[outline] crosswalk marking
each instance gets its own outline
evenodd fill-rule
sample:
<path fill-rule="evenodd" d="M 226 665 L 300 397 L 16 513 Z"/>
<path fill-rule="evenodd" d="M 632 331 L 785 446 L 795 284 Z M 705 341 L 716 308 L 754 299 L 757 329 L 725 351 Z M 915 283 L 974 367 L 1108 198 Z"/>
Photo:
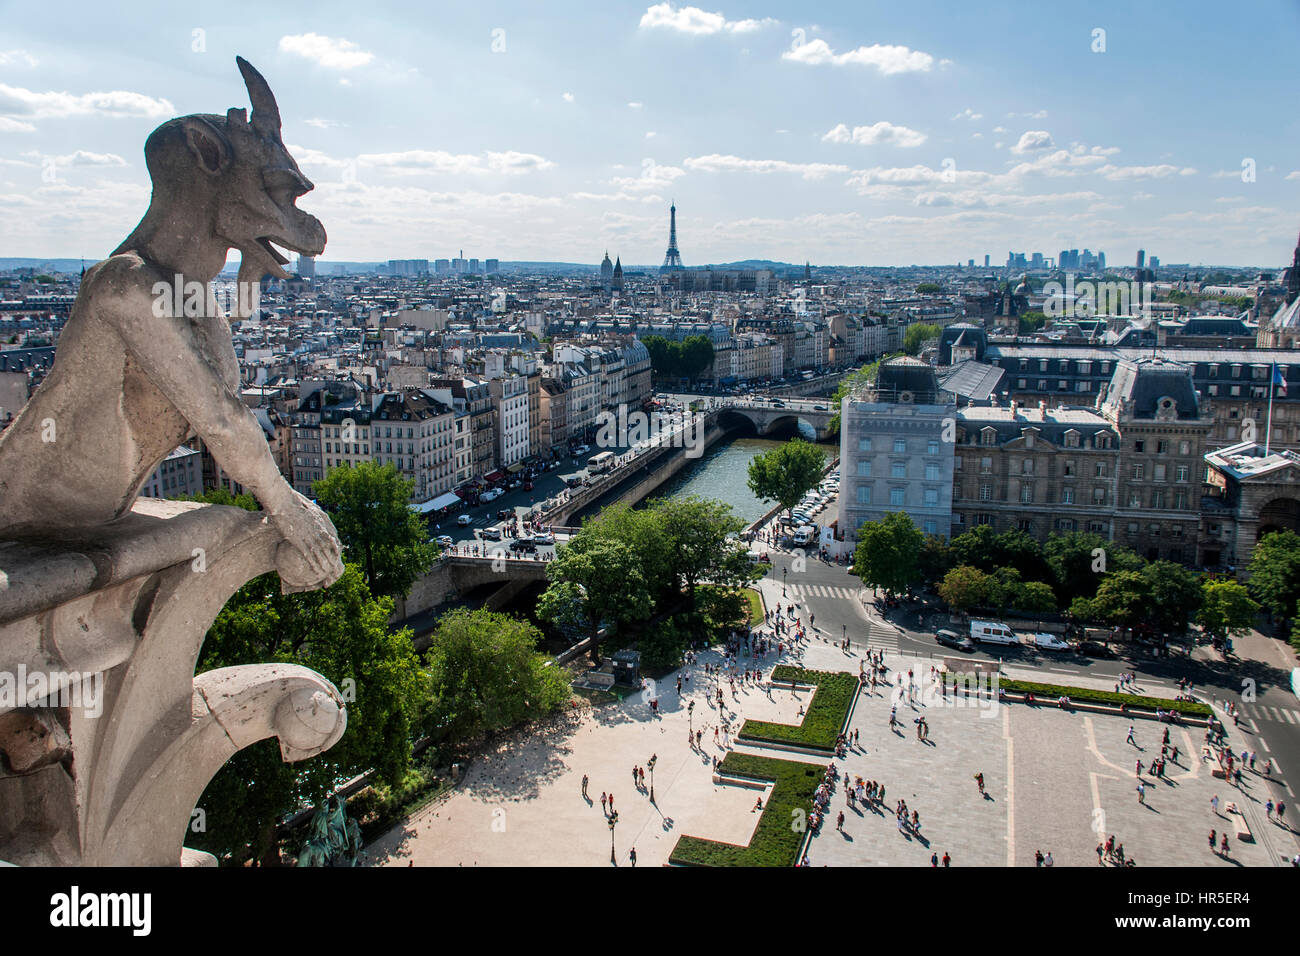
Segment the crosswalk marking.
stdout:
<path fill-rule="evenodd" d="M 797 596 L 806 597 L 814 597 L 844 599 L 852 598 L 856 592 L 853 588 L 841 586 L 823 585 L 811 585 L 801 584 L 799 585 L 789 585 L 788 590 Z"/>
<path fill-rule="evenodd" d="M 1285 708 L 1280 708 L 1268 705 L 1257 704 L 1253 709 L 1259 716 L 1280 723 L 1300 724 L 1300 712 Z"/>

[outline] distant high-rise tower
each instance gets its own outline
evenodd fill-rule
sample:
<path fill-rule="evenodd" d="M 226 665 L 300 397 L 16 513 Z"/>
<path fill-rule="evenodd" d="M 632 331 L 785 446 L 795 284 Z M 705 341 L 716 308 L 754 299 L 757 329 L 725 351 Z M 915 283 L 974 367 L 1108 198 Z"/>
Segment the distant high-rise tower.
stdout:
<path fill-rule="evenodd" d="M 612 275 L 612 285 L 614 291 L 622 291 L 624 286 L 623 270 L 621 264 L 621 257 L 616 257 L 616 261 L 614 267 Z"/>
<path fill-rule="evenodd" d="M 1139 249 L 1136 256 L 1136 268 L 1140 270 L 1145 267 L 1145 250 Z"/>
<path fill-rule="evenodd" d="M 669 244 L 660 273 L 684 269 L 677 245 L 675 214 L 675 201 L 670 208 L 670 233 Z"/>

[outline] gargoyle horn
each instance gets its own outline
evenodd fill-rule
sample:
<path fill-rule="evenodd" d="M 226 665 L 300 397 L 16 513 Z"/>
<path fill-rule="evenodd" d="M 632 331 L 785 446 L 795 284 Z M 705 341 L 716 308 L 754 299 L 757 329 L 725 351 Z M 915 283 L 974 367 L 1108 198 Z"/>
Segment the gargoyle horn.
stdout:
<path fill-rule="evenodd" d="M 246 84 L 252 106 L 250 125 L 261 134 L 279 141 L 281 133 L 281 118 L 275 98 L 265 79 L 254 67 L 241 57 L 237 56 L 237 63 Z"/>

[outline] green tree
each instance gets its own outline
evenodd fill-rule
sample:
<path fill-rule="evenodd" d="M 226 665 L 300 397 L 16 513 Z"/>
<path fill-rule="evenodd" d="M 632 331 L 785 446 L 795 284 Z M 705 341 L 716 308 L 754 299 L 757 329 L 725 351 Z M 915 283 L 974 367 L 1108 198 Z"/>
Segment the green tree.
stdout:
<path fill-rule="evenodd" d="M 714 348 L 711 342 L 705 335 L 693 335 L 685 338 L 680 345 L 680 363 L 682 376 L 693 380 L 703 373 L 712 363 L 714 359 Z"/>
<path fill-rule="evenodd" d="M 879 521 L 864 523 L 858 530 L 858 542 L 854 557 L 854 573 L 868 586 L 884 589 L 890 595 L 900 593 L 921 579 L 920 558 L 924 537 L 907 513 L 899 511 L 888 514 Z"/>
<path fill-rule="evenodd" d="M 989 575 L 977 568 L 969 565 L 960 565 L 948 571 L 938 587 L 939 595 L 949 607 L 958 612 L 966 612 L 972 608 L 989 605 L 992 583 Z"/>
<path fill-rule="evenodd" d="M 938 324 L 924 323 L 916 323 L 907 327 L 904 337 L 903 349 L 906 354 L 914 356 L 920 353 L 927 343 L 939 338 L 942 329 Z"/>
<path fill-rule="evenodd" d="M 635 553 L 624 543 L 588 533 L 586 526 L 556 553 L 556 558 L 547 565 L 547 575 L 551 583 L 538 599 L 537 611 L 541 619 L 552 622 L 570 621 L 579 617 L 586 622 L 591 642 L 590 653 L 594 663 L 600 662 L 598 633 L 603 626 L 610 625 L 615 627 L 648 617 L 653 606 L 650 591 Z"/>
<path fill-rule="evenodd" d="M 344 693 L 348 714 L 347 732 L 329 751 L 302 763 L 284 764 L 274 740 L 237 752 L 211 781 L 197 805 L 206 813 L 207 832 L 189 835 L 194 845 L 235 863 L 275 856 L 275 827 L 284 816 L 302 806 L 320 801 L 343 780 L 374 769 L 378 782 L 397 784 L 409 766 L 413 735 L 428 688 L 406 631 L 392 632 L 386 623 L 394 608 L 390 599 L 372 597 L 357 566 L 348 564 L 341 579 L 326 590 L 281 595 L 277 574 L 262 575 L 245 585 L 223 608 L 206 637 L 196 672 L 237 665 L 279 662 L 301 664 L 320 673 Z"/>
<path fill-rule="evenodd" d="M 1249 589 L 1255 599 L 1263 605 L 1276 620 L 1284 623 L 1291 615 L 1300 600 L 1300 536 L 1291 531 L 1267 533 L 1258 540 L 1249 567 Z"/>
<path fill-rule="evenodd" d="M 917 294 L 924 295 L 936 295 L 943 293 L 943 287 L 937 283 L 929 282 L 922 282 L 917 285 L 915 290 Z"/>
<path fill-rule="evenodd" d="M 434 741 L 469 741 L 546 715 L 570 697 L 564 670 L 550 665 L 549 658 L 536 650 L 541 633 L 530 623 L 506 614 L 461 608 L 443 615 L 431 636 L 426 658 L 433 702 L 425 728 Z"/>
<path fill-rule="evenodd" d="M 1050 613 L 1057 609 L 1056 597 L 1050 585 L 1040 581 L 1027 581 L 1022 584 L 1013 603 L 1015 608 L 1027 612 Z"/>
<path fill-rule="evenodd" d="M 820 447 L 796 438 L 769 452 L 757 456 L 749 463 L 748 486 L 760 499 L 777 501 L 788 513 L 810 489 L 817 486 L 825 465 L 825 455 Z"/>
<path fill-rule="evenodd" d="M 1047 317 L 1042 311 L 1028 311 L 1019 315 L 1018 319 L 1019 325 L 1019 334 L 1024 335 L 1029 335 L 1043 328 L 1046 323 Z"/>
<path fill-rule="evenodd" d="M 950 546 L 954 565 L 976 567 L 988 574 L 997 567 L 994 541 L 997 536 L 991 525 L 978 525 L 953 538 Z"/>
<path fill-rule="evenodd" d="M 1089 532 L 1052 533 L 1043 547 L 1044 555 L 1053 573 L 1055 589 L 1063 605 L 1070 606 L 1076 597 L 1092 598 L 1104 578 L 1110 572 L 1139 569 L 1144 561 L 1130 550 Z"/>
<path fill-rule="evenodd" d="M 1128 628 L 1146 619 L 1151 606 L 1151 587 L 1149 579 L 1139 571 L 1123 570 L 1108 573 L 1104 577 L 1093 598 L 1078 597 L 1071 604 L 1070 613 L 1077 618 L 1096 621 Z"/>
<path fill-rule="evenodd" d="M 195 495 L 179 495 L 173 500 L 181 500 L 196 501 L 211 504 L 238 507 L 250 511 L 257 511 L 261 510 L 257 501 L 251 494 L 245 493 L 234 495 L 226 488 L 214 488 Z"/>
<path fill-rule="evenodd" d="M 746 584 L 763 574 L 761 569 L 755 569 L 747 557 L 747 549 L 737 546 L 737 536 L 747 524 L 734 514 L 730 505 L 714 500 L 690 496 L 683 499 L 654 499 L 647 508 L 647 520 L 667 546 L 669 567 L 674 590 L 687 594 L 689 608 L 694 609 L 696 588 L 703 581 L 728 587 Z"/>
<path fill-rule="evenodd" d="M 342 466 L 330 470 L 325 477 L 312 485 L 317 502 L 330 514 L 344 549 L 345 559 L 357 563 L 363 570 L 368 586 L 374 594 L 404 597 L 417 577 L 429 570 L 438 554 L 436 546 L 427 542 L 427 529 L 421 517 L 409 504 L 414 482 L 403 478 L 392 463 L 362 462 L 355 466 Z"/>
<path fill-rule="evenodd" d="M 1164 634 L 1181 635 L 1185 633 L 1190 622 L 1202 603 L 1203 589 L 1199 577 L 1181 564 L 1165 560 L 1148 563 L 1141 571 L 1150 586 L 1151 605 L 1148 610 L 1148 621 Z"/>
<path fill-rule="evenodd" d="M 922 580 L 929 585 L 933 585 L 942 580 L 955 563 L 951 548 L 942 535 L 931 534 L 925 536 L 919 561 Z"/>
<path fill-rule="evenodd" d="M 1251 599 L 1249 591 L 1245 586 L 1230 580 L 1206 580 L 1202 586 L 1202 600 L 1195 621 L 1213 638 L 1221 640 L 1241 636 L 1250 632 L 1261 605 Z"/>

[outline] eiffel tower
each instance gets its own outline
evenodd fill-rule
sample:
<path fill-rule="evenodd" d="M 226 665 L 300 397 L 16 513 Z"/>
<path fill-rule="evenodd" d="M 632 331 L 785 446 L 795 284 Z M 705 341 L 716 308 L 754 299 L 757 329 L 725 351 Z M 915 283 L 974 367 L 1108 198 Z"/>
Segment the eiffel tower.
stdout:
<path fill-rule="evenodd" d="M 676 209 L 674 201 L 670 208 L 670 233 L 669 244 L 660 273 L 680 270 L 684 269 L 677 245 L 675 214 Z"/>

